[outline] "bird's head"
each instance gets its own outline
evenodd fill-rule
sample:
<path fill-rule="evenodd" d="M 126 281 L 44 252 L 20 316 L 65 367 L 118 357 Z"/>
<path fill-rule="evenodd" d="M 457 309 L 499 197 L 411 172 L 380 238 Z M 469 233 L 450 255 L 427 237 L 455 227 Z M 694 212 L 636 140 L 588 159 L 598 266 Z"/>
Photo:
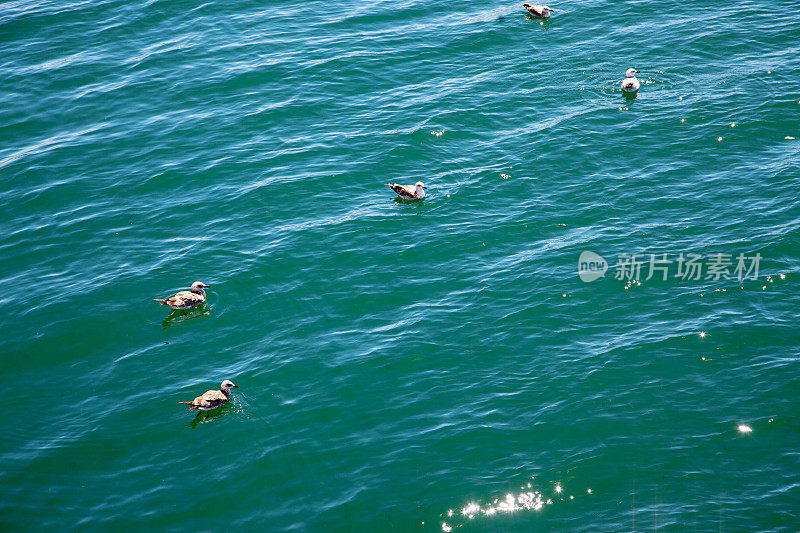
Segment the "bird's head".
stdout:
<path fill-rule="evenodd" d="M 238 386 L 234 384 L 231 380 L 225 379 L 221 384 L 221 390 L 228 390 L 231 388 L 239 388 Z"/>
<path fill-rule="evenodd" d="M 631 68 L 628 68 L 626 72 L 626 77 L 631 78 L 631 77 L 635 77 L 635 74 L 639 73 L 639 71 L 635 69 Z"/>
<path fill-rule="evenodd" d="M 192 284 L 191 289 L 194 291 L 199 291 L 203 289 L 211 287 L 200 281 L 196 281 Z"/>
<path fill-rule="evenodd" d="M 423 182 L 419 181 L 415 184 L 416 191 L 420 191 L 420 189 L 426 189 L 428 188 L 423 185 Z"/>

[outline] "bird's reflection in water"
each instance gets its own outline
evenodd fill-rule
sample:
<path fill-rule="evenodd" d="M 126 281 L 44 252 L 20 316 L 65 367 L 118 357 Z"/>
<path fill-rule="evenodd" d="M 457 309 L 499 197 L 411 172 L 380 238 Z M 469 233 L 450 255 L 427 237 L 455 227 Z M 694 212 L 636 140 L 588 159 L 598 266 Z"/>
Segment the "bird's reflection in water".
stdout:
<path fill-rule="evenodd" d="M 528 14 L 524 15 L 528 21 L 534 22 L 538 22 L 541 27 L 546 31 L 550 29 L 551 23 L 551 18 L 546 18 L 534 17 Z"/>
<path fill-rule="evenodd" d="M 249 418 L 245 405 L 239 397 L 233 398 L 229 401 L 216 409 L 205 411 L 197 410 L 197 413 L 190 423 L 190 426 L 193 430 L 199 424 L 211 422 L 232 414 Z"/>
<path fill-rule="evenodd" d="M 190 426 L 193 430 L 199 424 L 212 422 L 225 416 L 233 412 L 227 404 L 216 409 L 205 411 L 198 410 L 197 414 L 190 423 Z"/>
<path fill-rule="evenodd" d="M 410 199 L 404 198 L 396 197 L 392 199 L 398 204 L 403 205 L 415 206 L 424 205 L 425 200 L 424 198 L 418 199 Z"/>
<path fill-rule="evenodd" d="M 205 304 L 204 304 L 195 308 L 186 310 L 172 310 L 168 316 L 162 321 L 162 327 L 165 329 L 170 326 L 177 323 L 207 315 L 210 315 L 210 308 Z"/>

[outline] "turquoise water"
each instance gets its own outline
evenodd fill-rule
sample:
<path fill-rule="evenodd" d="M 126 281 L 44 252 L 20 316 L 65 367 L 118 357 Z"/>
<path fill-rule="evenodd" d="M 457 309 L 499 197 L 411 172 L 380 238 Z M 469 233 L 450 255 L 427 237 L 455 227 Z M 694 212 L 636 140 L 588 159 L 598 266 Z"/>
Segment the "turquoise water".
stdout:
<path fill-rule="evenodd" d="M 800 440 L 797 299 L 800 228 L 800 29 L 796 2 L 566 2 L 548 22 L 529 19 L 517 2 L 342 2 L 30 1 L 0 3 L 0 165 L 2 324 L 0 376 L 6 388 L 0 449 L 0 525 L 3 530 L 196 531 L 796 531 L 800 528 Z M 757 276 L 681 279 L 677 258 L 695 253 L 708 270 L 714 253 L 730 254 L 732 275 L 739 255 L 761 257 Z M 238 383 L 232 402 L 208 418 L 196 418 L 180 404 L 227 379 Z M 154 303 L 196 280 L 210 284 L 208 307 L 183 316 Z M 590 250 L 609 262 L 605 277 L 586 283 L 578 276 L 578 257 Z M 398 203 L 384 182 L 412 183 L 420 179 L 429 187 L 424 202 Z M 615 278 L 623 254 L 639 254 L 645 264 L 640 276 Z M 626 99 L 618 85 L 628 67 L 641 70 L 639 97 Z M 668 254 L 668 276 L 647 276 L 650 254 Z"/>

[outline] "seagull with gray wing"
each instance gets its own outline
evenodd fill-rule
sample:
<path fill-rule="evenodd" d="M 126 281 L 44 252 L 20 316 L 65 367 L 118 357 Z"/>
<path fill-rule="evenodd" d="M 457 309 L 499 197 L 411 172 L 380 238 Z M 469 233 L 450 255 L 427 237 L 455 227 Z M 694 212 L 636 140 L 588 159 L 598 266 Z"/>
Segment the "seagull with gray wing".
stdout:
<path fill-rule="evenodd" d="M 638 91 L 640 87 L 640 83 L 635 75 L 640 72 L 632 68 L 628 68 L 626 72 L 626 77 L 621 83 L 621 87 L 624 92 L 632 93 Z"/>
<path fill-rule="evenodd" d="M 202 411 L 209 411 L 218 408 L 228 402 L 231 393 L 230 388 L 240 388 L 230 380 L 226 379 L 221 384 L 220 390 L 208 390 L 202 395 L 197 397 L 191 401 L 178 402 L 182 404 L 190 405 L 190 411 L 198 409 Z"/>
<path fill-rule="evenodd" d="M 527 3 L 523 3 L 523 5 L 531 16 L 538 18 L 550 18 L 550 13 L 555 11 L 548 6 L 540 5 L 531 5 Z"/>
<path fill-rule="evenodd" d="M 400 198 L 408 200 L 415 200 L 424 198 L 426 195 L 425 191 L 427 187 L 426 188 L 420 180 L 414 185 L 407 185 L 391 184 L 387 183 L 386 185 L 390 187 Z"/>
<path fill-rule="evenodd" d="M 186 291 L 181 291 L 169 298 L 163 299 L 153 299 L 156 301 L 173 309 L 189 309 L 204 304 L 206 300 L 205 288 L 211 287 L 199 281 L 195 281 L 192 285 L 190 290 Z"/>

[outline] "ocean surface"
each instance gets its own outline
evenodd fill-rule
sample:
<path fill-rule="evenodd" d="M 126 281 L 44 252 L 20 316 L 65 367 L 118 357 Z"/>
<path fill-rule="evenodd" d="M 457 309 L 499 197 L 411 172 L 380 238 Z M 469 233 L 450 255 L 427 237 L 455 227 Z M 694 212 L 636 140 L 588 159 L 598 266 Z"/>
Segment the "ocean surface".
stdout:
<path fill-rule="evenodd" d="M 274 531 L 278 532 L 549 531 L 796 532 L 800 530 L 800 66 L 800 20 L 797 0 L 752 2 L 565 0 L 548 21 L 530 19 L 518 2 L 358 1 L 17 0 L 0 2 L 0 376 L 3 386 L 0 444 L 0 531 Z M 154 303 L 197 280 L 210 284 L 207 306 L 183 314 Z M 228 378 L 240 386 L 224 408 L 197 416 L 182 404 Z M 384 183 L 412 184 L 419 179 L 428 187 L 424 201 L 400 202 Z M 626 97 L 619 84 L 630 66 L 639 70 L 640 94 Z"/>

